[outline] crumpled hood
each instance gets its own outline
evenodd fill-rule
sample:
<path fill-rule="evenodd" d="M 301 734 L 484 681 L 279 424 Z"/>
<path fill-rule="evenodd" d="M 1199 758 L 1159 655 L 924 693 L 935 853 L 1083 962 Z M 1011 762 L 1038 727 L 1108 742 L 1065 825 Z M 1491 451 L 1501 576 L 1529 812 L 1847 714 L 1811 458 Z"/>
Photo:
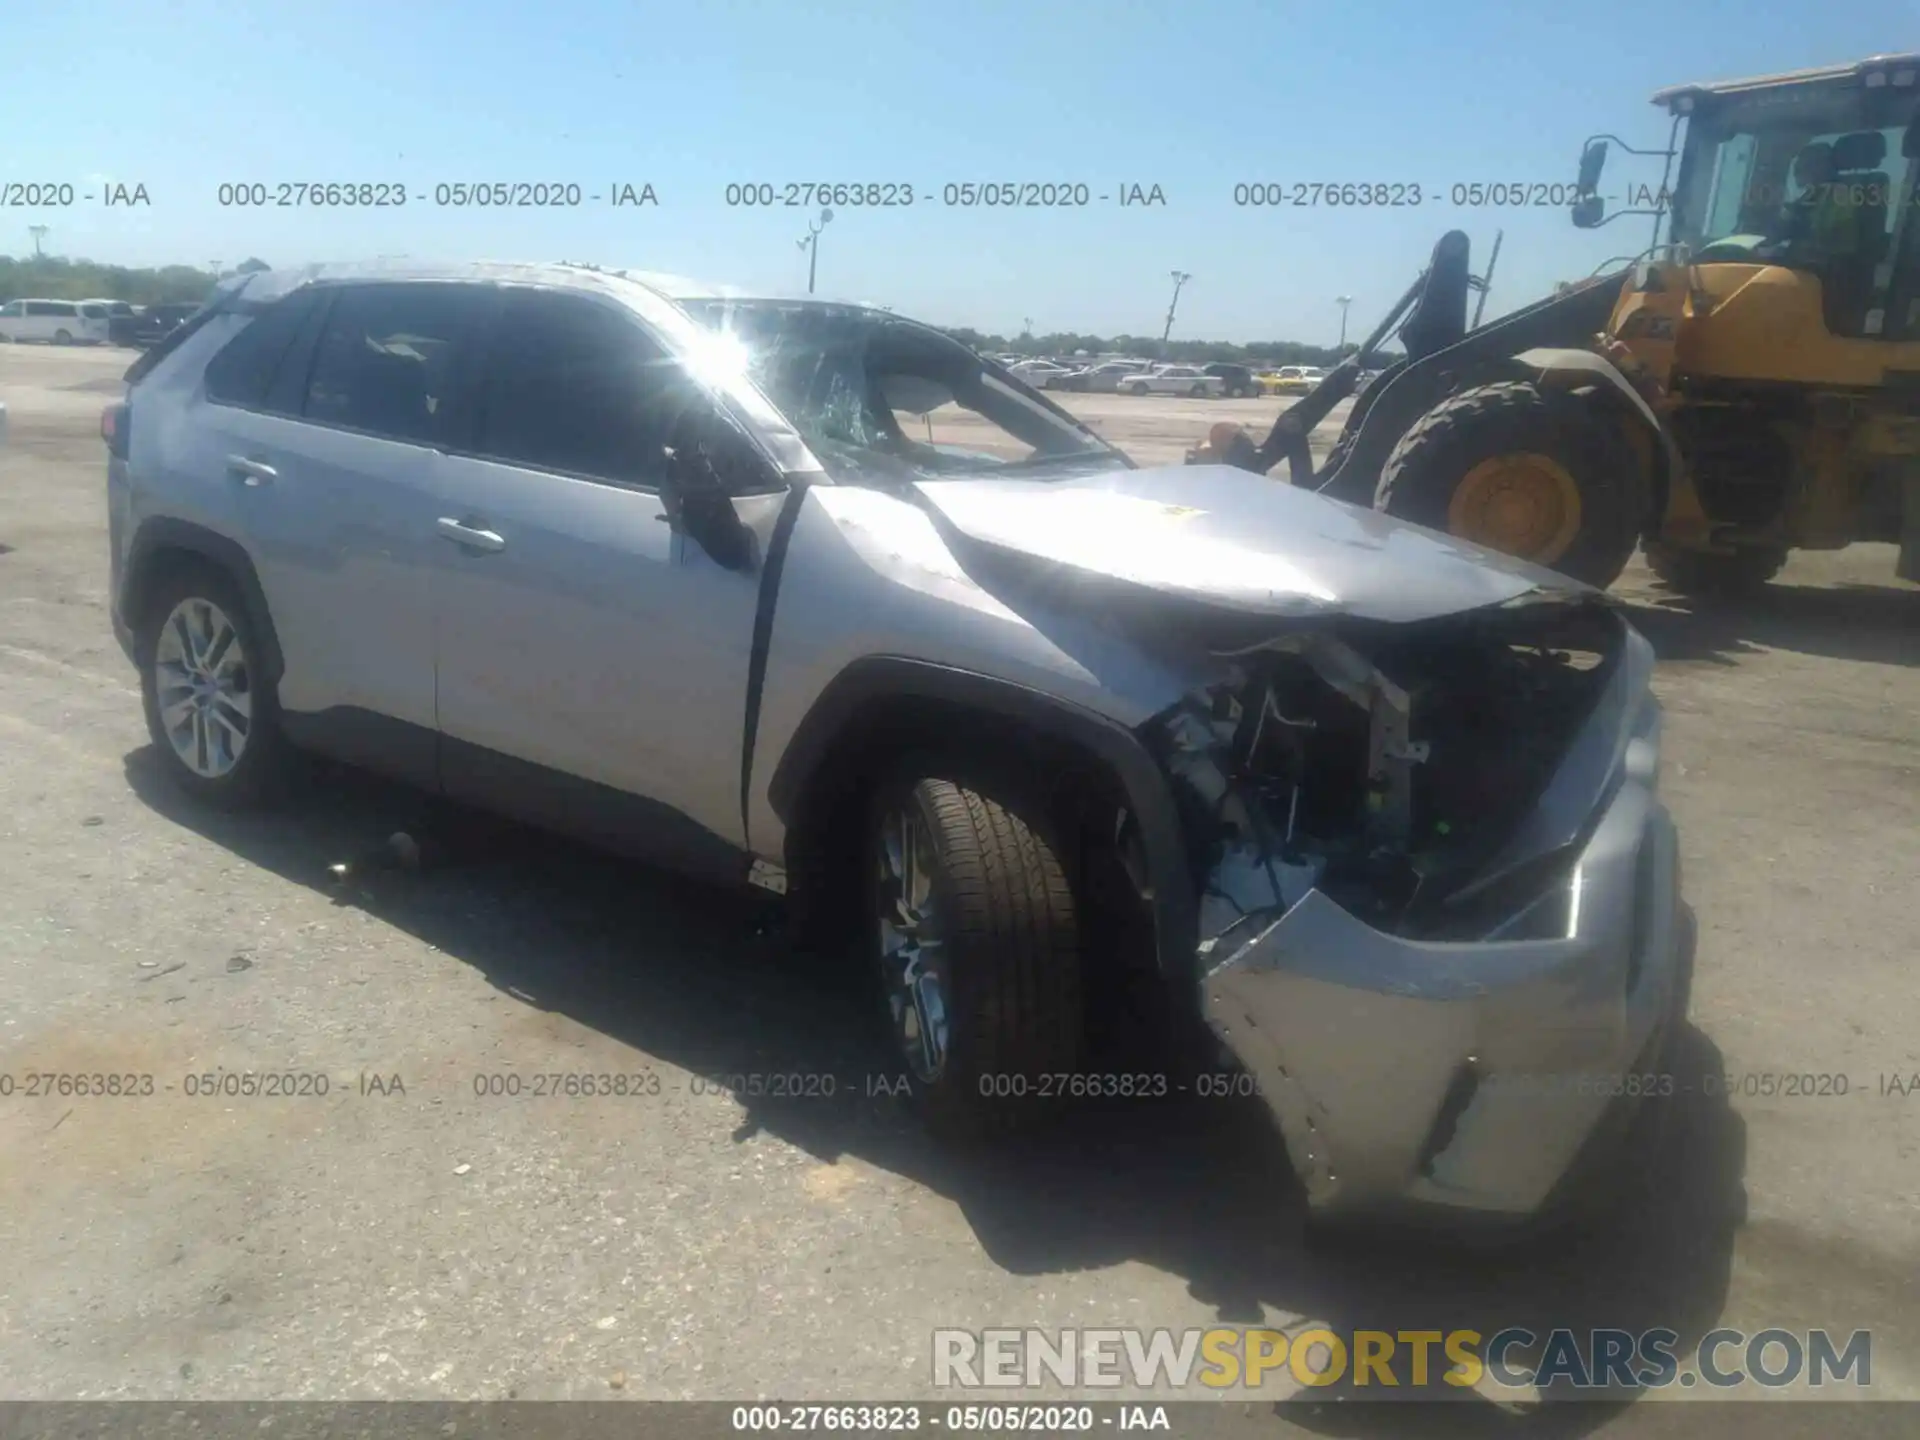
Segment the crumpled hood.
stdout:
<path fill-rule="evenodd" d="M 1388 622 L 1412 622 L 1519 599 L 1593 595 L 1589 588 L 1553 572 L 1403 521 L 1230 466 L 1145 467 L 1063 479 L 981 479 L 918 482 L 917 490 L 952 528 L 974 542 L 1245 613 L 1295 617 L 1335 614 Z"/>

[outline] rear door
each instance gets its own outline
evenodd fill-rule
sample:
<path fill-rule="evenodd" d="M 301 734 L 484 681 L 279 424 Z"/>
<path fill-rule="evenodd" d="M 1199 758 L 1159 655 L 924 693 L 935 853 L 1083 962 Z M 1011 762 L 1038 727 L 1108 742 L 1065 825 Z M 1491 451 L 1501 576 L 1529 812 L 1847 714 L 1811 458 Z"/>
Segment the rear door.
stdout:
<path fill-rule="evenodd" d="M 75 308 L 80 325 L 76 338 L 93 343 L 106 343 L 109 337 L 109 322 L 111 311 L 107 305 L 96 303 L 82 303 Z"/>
<path fill-rule="evenodd" d="M 639 318 L 610 298 L 536 289 L 512 289 L 496 325 L 469 445 L 440 461 L 440 538 L 434 559 L 439 616 L 438 685 L 444 782 L 449 792 L 688 868 L 730 873 L 742 837 L 741 766 L 750 647 L 759 591 L 758 574 L 725 569 L 669 526 L 659 489 L 665 446 L 711 404 Z M 781 488 L 766 464 L 765 489 Z"/>
<path fill-rule="evenodd" d="M 295 737 L 381 770 L 430 784 L 435 778 L 434 620 L 431 578 L 437 531 L 433 464 L 463 360 L 493 294 L 487 287 L 416 283 L 348 286 L 297 292 L 234 342 L 256 341 L 251 350 L 223 351 L 207 369 L 207 410 L 216 443 L 208 460 L 222 475 L 267 596 L 286 661 L 279 694 Z"/>

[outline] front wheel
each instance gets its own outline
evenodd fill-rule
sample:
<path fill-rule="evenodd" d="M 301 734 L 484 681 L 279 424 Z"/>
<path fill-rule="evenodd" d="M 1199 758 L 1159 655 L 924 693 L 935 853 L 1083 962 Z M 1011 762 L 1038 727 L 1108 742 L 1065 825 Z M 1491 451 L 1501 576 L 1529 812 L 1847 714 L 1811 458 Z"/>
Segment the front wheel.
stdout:
<path fill-rule="evenodd" d="M 1206 398 L 1210 393 L 1207 387 L 1203 384 L 1196 384 L 1190 389 L 1189 394 L 1191 398 Z"/>
<path fill-rule="evenodd" d="M 872 918 L 869 943 L 896 1053 L 926 1126 L 940 1138 L 963 1141 L 1029 1121 L 1047 1112 L 1065 1077 L 1078 1069 L 1084 1049 L 1079 921 L 1074 897 L 1053 847 L 1017 812 L 1018 801 L 942 778 L 918 778 L 881 788 L 869 815 L 867 856 Z"/>
<path fill-rule="evenodd" d="M 1150 394 L 1150 387 L 1143 384 L 1136 384 L 1128 388 L 1128 393 L 1137 397 L 1142 397 Z"/>
<path fill-rule="evenodd" d="M 1682 550 L 1656 543 L 1647 545 L 1645 553 L 1650 570 L 1670 589 L 1688 596 L 1728 599 L 1751 595 L 1774 578 L 1788 559 L 1786 549 L 1761 547 L 1740 549 L 1727 554 Z"/>
<path fill-rule="evenodd" d="M 1376 509 L 1563 573 L 1600 589 L 1612 584 L 1631 557 L 1646 519 L 1648 484 L 1638 457 L 1613 418 L 1583 397 L 1524 382 L 1503 381 L 1467 388 L 1438 404 L 1407 431 L 1386 461 L 1375 496 Z"/>
<path fill-rule="evenodd" d="M 54 338 L 56 344 L 63 345 L 71 345 L 73 341 L 72 333 L 64 329 L 57 331 Z"/>

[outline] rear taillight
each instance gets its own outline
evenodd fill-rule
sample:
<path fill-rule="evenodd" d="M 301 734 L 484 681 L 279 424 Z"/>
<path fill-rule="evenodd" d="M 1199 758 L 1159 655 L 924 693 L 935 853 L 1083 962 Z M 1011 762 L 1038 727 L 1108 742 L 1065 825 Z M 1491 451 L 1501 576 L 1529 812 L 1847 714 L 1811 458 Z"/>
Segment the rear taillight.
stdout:
<path fill-rule="evenodd" d="M 128 457 L 128 446 L 130 431 L 130 411 L 127 403 L 117 403 L 103 408 L 100 425 L 101 437 L 114 457 L 124 459 Z"/>

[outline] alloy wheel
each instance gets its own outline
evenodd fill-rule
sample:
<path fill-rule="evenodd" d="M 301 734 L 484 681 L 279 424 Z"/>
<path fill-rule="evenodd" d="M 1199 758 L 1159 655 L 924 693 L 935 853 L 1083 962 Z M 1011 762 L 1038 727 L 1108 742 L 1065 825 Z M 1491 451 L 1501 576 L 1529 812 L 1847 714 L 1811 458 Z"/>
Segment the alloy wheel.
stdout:
<path fill-rule="evenodd" d="M 154 657 L 155 692 L 161 727 L 178 758 L 196 775 L 218 780 L 232 772 L 245 753 L 253 722 L 253 700 L 249 661 L 233 622 L 215 602 L 191 595 L 175 606 L 160 631 Z"/>
<path fill-rule="evenodd" d="M 930 829 L 909 803 L 888 812 L 881 825 L 876 892 L 880 966 L 896 1042 L 916 1077 L 923 1082 L 937 1081 L 946 1068 L 951 1035 L 945 945 L 930 879 L 934 853 Z"/>

